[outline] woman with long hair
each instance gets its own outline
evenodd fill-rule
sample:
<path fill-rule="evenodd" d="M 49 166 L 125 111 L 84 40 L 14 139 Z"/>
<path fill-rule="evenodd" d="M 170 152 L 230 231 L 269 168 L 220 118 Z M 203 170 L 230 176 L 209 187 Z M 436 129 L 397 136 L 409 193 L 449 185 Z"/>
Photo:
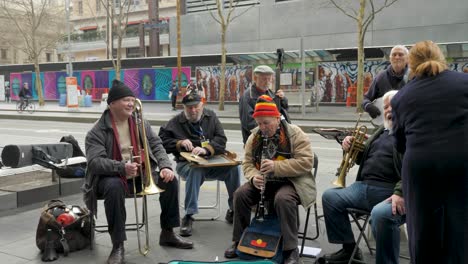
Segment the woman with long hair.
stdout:
<path fill-rule="evenodd" d="M 414 79 L 404 86 L 392 101 L 394 132 L 397 149 L 404 154 L 402 169 L 403 192 L 405 197 L 410 253 L 412 263 L 435 263 L 454 264 L 468 263 L 468 74 L 448 70 L 445 58 L 439 47 L 431 41 L 423 41 L 415 44 L 411 49 L 409 55 L 409 66 Z"/>

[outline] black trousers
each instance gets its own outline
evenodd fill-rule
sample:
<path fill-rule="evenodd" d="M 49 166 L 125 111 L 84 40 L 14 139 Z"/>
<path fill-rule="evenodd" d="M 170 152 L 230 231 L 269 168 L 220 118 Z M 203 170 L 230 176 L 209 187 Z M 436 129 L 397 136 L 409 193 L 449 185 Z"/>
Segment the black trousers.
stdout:
<path fill-rule="evenodd" d="M 123 183 L 119 177 L 101 177 L 98 183 L 98 197 L 104 199 L 105 212 L 107 220 L 109 233 L 113 243 L 117 243 L 127 240 L 125 229 L 126 217 L 125 198 L 128 197 Z M 169 229 L 180 225 L 178 194 L 178 183 L 175 177 L 172 182 L 164 183 L 162 180 L 158 182 L 159 176 L 155 173 L 153 176 L 156 185 L 165 191 L 159 194 L 160 195 L 159 200 L 161 208 L 160 223 L 162 229 Z M 128 180 L 127 183 L 131 195 L 133 195 L 133 180 Z M 138 177 L 136 181 L 137 192 L 141 191 L 141 177 Z"/>
<path fill-rule="evenodd" d="M 291 250 L 297 248 L 298 244 L 298 204 L 300 203 L 300 199 L 292 184 L 285 184 L 285 185 L 273 187 L 272 189 L 268 189 L 268 184 L 266 190 L 266 199 L 273 201 L 275 211 L 280 221 L 281 232 L 283 236 L 283 250 Z M 234 194 L 234 214 L 233 241 L 239 241 L 245 228 L 246 228 L 250 225 L 251 215 L 251 208 L 260 202 L 260 191 L 249 183 L 246 183 L 238 188 Z M 270 191 L 270 195 L 267 194 Z"/>
<path fill-rule="evenodd" d="M 176 106 L 177 95 L 172 95 L 171 98 L 172 107 L 175 108 Z"/>

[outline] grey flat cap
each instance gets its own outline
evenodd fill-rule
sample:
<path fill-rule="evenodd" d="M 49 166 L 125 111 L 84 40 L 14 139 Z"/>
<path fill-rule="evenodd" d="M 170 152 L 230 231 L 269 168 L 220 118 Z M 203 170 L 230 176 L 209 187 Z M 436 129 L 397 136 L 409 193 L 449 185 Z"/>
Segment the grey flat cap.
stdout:
<path fill-rule="evenodd" d="M 275 73 L 272 68 L 266 65 L 260 65 L 258 66 L 254 69 L 254 73 L 260 73 L 269 74 L 273 74 Z"/>

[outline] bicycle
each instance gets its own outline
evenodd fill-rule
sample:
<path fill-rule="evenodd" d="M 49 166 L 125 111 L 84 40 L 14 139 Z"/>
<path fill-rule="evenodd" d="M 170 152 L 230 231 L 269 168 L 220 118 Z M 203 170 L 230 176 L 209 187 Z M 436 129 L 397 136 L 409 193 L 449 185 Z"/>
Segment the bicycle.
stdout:
<path fill-rule="evenodd" d="M 25 111 L 29 112 L 31 114 L 35 112 L 35 107 L 36 109 L 34 102 L 30 100 L 25 99 L 23 102 L 22 108 L 21 106 L 20 108 L 21 104 L 21 100 L 17 101 L 16 105 L 16 109 L 18 113 L 21 113 Z"/>

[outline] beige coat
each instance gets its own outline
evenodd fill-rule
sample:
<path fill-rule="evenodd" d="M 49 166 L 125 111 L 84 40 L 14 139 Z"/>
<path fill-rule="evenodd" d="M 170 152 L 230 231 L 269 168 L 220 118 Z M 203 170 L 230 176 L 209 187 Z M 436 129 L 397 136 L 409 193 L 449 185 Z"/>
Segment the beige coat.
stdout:
<path fill-rule="evenodd" d="M 312 171 L 313 169 L 314 157 L 309 138 L 298 126 L 281 122 L 285 124 L 290 138 L 292 158 L 284 160 L 280 160 L 274 161 L 274 177 L 287 177 L 293 184 L 300 198 L 302 206 L 306 209 L 313 205 L 316 200 L 316 186 Z M 256 169 L 253 159 L 252 152 L 252 141 L 259 128 L 255 128 L 245 144 L 245 155 L 242 166 L 245 178 L 250 182 L 255 175 L 260 175 L 260 171 Z"/>

